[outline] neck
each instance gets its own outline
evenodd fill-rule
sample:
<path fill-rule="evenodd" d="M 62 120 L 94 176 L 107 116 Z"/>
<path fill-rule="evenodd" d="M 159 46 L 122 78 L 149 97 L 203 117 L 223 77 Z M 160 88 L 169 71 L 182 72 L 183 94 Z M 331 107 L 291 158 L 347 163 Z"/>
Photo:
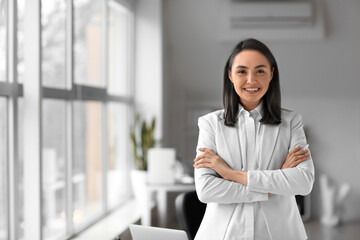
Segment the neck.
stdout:
<path fill-rule="evenodd" d="M 249 111 L 249 112 L 255 109 L 261 102 L 260 100 L 258 103 L 242 103 L 242 107 L 243 106 L 245 110 Z"/>

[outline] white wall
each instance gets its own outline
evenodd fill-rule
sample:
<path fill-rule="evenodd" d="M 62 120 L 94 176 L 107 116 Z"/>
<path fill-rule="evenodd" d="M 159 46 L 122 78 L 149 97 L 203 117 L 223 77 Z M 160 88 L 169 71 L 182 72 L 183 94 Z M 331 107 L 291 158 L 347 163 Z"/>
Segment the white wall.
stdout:
<path fill-rule="evenodd" d="M 323 0 L 326 17 L 326 37 L 322 40 L 280 40 L 265 41 L 272 51 L 278 61 L 282 91 L 283 106 L 301 113 L 305 124 L 309 131 L 309 140 L 316 168 L 316 177 L 324 173 L 339 183 L 348 182 L 354 187 L 349 197 L 345 202 L 345 220 L 360 219 L 360 188 L 358 177 L 360 166 L 360 94 L 360 78 L 359 74 L 360 62 L 360 13 L 360 2 L 356 0 Z M 166 144 L 177 148 L 179 156 L 191 166 L 195 153 L 197 136 L 188 125 L 198 124 L 188 116 L 192 109 L 207 106 L 214 108 L 222 108 L 222 73 L 225 62 L 236 42 L 222 43 L 217 40 L 217 0 L 165 0 L 163 10 L 164 32 L 164 54 L 165 114 L 165 133 Z M 312 193 L 313 217 L 319 217 L 320 211 L 319 187 L 317 181 Z"/>

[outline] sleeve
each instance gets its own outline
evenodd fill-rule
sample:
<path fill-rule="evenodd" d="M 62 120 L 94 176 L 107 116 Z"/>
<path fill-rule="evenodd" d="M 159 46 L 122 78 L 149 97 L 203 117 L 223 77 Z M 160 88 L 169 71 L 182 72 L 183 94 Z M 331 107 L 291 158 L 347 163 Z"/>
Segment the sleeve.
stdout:
<path fill-rule="evenodd" d="M 310 151 L 306 142 L 305 134 L 303 128 L 302 117 L 297 113 L 291 122 L 291 133 L 290 148 L 291 150 L 297 146 L 302 146 L 302 150 L 309 150 L 310 157 L 306 160 L 293 168 L 274 170 L 260 170 L 248 171 L 248 186 L 251 191 L 284 195 L 306 195 L 310 193 L 312 189 L 315 177 L 313 162 Z"/>
<path fill-rule="evenodd" d="M 230 181 L 224 179 L 220 176 L 213 170 L 209 168 L 195 168 L 195 184 L 198 197 L 201 202 L 206 203 L 221 203 L 225 204 L 232 203 L 251 202 L 262 201 L 268 200 L 268 193 L 259 193 L 250 191 L 248 187 L 236 182 Z M 214 132 L 211 126 L 207 120 L 202 117 L 200 117 L 198 121 L 199 131 L 199 135 L 197 147 L 196 152 L 197 156 L 203 153 L 197 149 L 203 147 L 211 149 L 217 152 L 216 149 Z"/>

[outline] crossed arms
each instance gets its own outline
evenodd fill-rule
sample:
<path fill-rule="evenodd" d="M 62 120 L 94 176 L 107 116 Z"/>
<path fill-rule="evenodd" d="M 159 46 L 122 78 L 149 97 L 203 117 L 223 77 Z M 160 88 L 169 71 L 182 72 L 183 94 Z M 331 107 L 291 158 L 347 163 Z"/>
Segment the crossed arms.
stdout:
<path fill-rule="evenodd" d="M 291 131 L 290 150 L 280 170 L 263 170 L 237 171 L 229 167 L 224 160 L 219 157 L 216 152 L 214 131 L 206 118 L 199 118 L 198 124 L 200 128 L 197 155 L 194 161 L 195 173 L 195 183 L 198 196 L 201 201 L 207 203 L 213 202 L 218 203 L 233 203 L 263 201 L 268 200 L 269 196 L 273 194 L 283 195 L 287 196 L 292 195 L 306 195 L 310 193 L 314 182 L 314 169 L 312 159 L 307 149 L 301 150 L 301 146 L 306 144 L 302 121 L 300 115 L 296 115 L 291 122 Z"/>

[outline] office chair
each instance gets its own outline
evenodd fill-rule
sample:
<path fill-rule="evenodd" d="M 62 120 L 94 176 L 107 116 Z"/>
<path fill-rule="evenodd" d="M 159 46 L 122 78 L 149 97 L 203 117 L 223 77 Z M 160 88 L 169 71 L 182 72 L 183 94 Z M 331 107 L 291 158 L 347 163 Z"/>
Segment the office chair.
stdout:
<path fill-rule="evenodd" d="M 201 222 L 205 213 L 206 205 L 199 200 L 197 196 L 196 191 L 189 192 L 183 193 L 176 197 L 175 202 L 176 213 L 180 228 L 186 231 L 188 236 L 190 240 L 194 239 Z"/>

